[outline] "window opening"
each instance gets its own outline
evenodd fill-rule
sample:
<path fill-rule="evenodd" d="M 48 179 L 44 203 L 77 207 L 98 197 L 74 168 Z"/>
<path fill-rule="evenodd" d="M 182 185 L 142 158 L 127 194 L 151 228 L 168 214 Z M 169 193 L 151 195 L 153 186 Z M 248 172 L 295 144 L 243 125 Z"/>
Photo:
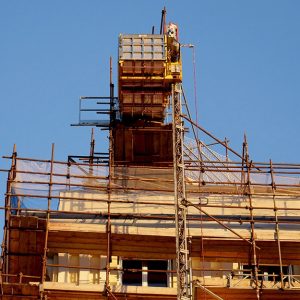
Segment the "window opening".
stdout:
<path fill-rule="evenodd" d="M 142 268 L 142 261 L 140 260 L 123 260 L 123 274 L 122 279 L 123 285 L 140 286 L 142 286 L 142 272 L 140 271 L 135 272 L 131 270 L 136 269 L 141 270 Z"/>
<path fill-rule="evenodd" d="M 168 287 L 168 281 L 169 277 L 167 272 L 169 264 L 168 260 L 123 260 L 123 270 L 122 281 L 123 285 L 140 286 L 164 287 Z"/>
<path fill-rule="evenodd" d="M 167 272 L 151 272 L 151 270 L 163 270 L 167 271 L 168 269 L 168 261 L 148 261 L 148 286 L 163 287 L 167 287 L 168 285 L 168 283 L 167 278 L 168 280 Z"/>

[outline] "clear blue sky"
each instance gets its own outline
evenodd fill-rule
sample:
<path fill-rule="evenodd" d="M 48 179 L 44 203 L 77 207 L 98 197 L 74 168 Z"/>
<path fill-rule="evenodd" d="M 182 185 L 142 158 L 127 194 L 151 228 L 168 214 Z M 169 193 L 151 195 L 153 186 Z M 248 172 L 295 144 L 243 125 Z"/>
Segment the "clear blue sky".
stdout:
<path fill-rule="evenodd" d="M 88 154 L 89 129 L 69 127 L 78 120 L 78 97 L 82 95 L 107 95 L 109 79 L 108 73 L 109 55 L 113 55 L 116 74 L 118 33 L 150 33 L 152 25 L 159 29 L 161 9 L 167 6 L 167 20 L 179 24 L 181 43 L 192 43 L 196 46 L 198 105 L 200 124 L 221 138 L 229 137 L 232 147 L 240 151 L 244 131 L 248 136 L 251 158 L 259 162 L 271 158 L 275 161 L 300 162 L 298 153 L 300 148 L 299 130 L 300 98 L 300 0 L 260 0 L 244 1 L 240 0 L 148 1 L 53 0 L 49 1 L 31 0 L 24 1 L 10 0 L 0 0 L 0 95 L 1 99 L 0 134 L 0 155 L 10 154 L 16 142 L 19 156 L 49 158 L 53 141 L 56 145 L 56 159 L 65 160 L 68 154 Z M 190 99 L 192 99 L 192 74 L 190 53 L 185 53 L 184 85 Z M 5 178 L 2 173 L 0 191 L 4 191 Z M 6 162 L 1 158 L 0 167 L 7 167 Z"/>

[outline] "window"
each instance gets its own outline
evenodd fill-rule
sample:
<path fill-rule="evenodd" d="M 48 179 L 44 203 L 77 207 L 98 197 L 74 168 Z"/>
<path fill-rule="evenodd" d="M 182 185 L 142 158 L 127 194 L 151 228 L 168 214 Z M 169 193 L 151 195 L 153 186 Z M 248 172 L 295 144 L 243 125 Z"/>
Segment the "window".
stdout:
<path fill-rule="evenodd" d="M 100 282 L 100 270 L 90 269 L 90 279 L 91 283 L 95 284 L 99 284 Z M 100 268 L 100 256 L 93 255 L 90 259 L 90 266 L 93 268 Z"/>
<path fill-rule="evenodd" d="M 70 283 L 74 283 L 78 285 L 79 283 L 79 268 L 78 270 L 79 264 L 79 255 L 70 255 L 69 258 L 69 266 L 76 267 L 78 268 L 69 268 L 69 281 Z"/>
<path fill-rule="evenodd" d="M 168 261 L 148 261 L 148 286 L 163 287 L 167 287 L 168 272 L 149 272 L 152 270 L 168 270 Z"/>
<path fill-rule="evenodd" d="M 123 274 L 122 279 L 123 285 L 128 285 L 141 286 L 142 284 L 142 273 L 141 271 L 135 272 L 132 270 L 136 269 L 141 270 L 142 268 L 142 261 L 138 260 L 123 260 Z"/>
<path fill-rule="evenodd" d="M 122 263 L 123 267 L 123 271 L 122 280 L 123 285 L 140 286 L 166 287 L 168 287 L 168 273 L 163 271 L 168 271 L 168 260 L 123 260 Z"/>
<path fill-rule="evenodd" d="M 259 280 L 268 281 L 279 282 L 280 280 L 280 266 L 276 265 L 259 265 L 259 274 L 258 278 Z M 282 268 L 284 276 L 285 275 L 291 275 L 292 273 L 292 266 L 283 266 Z M 243 265 L 243 270 L 251 270 L 252 268 L 252 266 L 247 265 Z M 247 272 L 250 273 L 250 271 Z"/>

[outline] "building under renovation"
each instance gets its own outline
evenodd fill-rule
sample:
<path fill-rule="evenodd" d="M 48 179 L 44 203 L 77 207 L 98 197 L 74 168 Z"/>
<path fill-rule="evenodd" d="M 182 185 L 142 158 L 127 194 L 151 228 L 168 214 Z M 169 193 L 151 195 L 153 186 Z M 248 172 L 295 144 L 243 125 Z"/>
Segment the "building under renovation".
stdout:
<path fill-rule="evenodd" d="M 249 155 L 246 137 L 240 152 L 231 148 L 227 140 L 219 139 L 193 121 L 183 87 L 181 51 L 184 45 L 180 44 L 177 25 L 165 21 L 164 9 L 159 33 L 143 34 L 123 34 L 119 35 L 118 78 L 117 93 L 112 80 L 112 62 L 109 95 L 104 97 L 81 97 L 79 126 L 94 126 L 108 136 L 107 152 L 98 152 L 92 130 L 89 155 L 68 156 L 67 161 L 57 161 L 53 144 L 51 157 L 45 159 L 27 158 L 17 155 L 16 146 L 11 156 L 3 157 L 11 161 L 4 204 L 5 220 L 1 257 L 0 292 L 3 300 L 130 299 L 270 299 L 300 299 L 300 165 L 252 161 Z"/>

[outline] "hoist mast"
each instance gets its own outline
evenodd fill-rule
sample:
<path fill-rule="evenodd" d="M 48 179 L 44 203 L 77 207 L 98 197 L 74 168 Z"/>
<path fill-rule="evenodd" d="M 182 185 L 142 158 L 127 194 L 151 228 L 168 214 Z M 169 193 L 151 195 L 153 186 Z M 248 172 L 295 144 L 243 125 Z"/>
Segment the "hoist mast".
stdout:
<path fill-rule="evenodd" d="M 176 255 L 177 277 L 177 299 L 180 300 L 191 299 L 192 295 L 191 282 L 188 242 L 187 241 L 187 217 L 186 219 L 187 211 L 185 185 L 184 162 L 183 149 L 184 127 L 181 115 L 182 111 L 181 98 L 181 84 L 174 84 L 172 91 L 173 109 L 172 113 L 173 117 L 173 149 L 174 171 L 174 188 L 175 210 L 176 232 Z"/>

